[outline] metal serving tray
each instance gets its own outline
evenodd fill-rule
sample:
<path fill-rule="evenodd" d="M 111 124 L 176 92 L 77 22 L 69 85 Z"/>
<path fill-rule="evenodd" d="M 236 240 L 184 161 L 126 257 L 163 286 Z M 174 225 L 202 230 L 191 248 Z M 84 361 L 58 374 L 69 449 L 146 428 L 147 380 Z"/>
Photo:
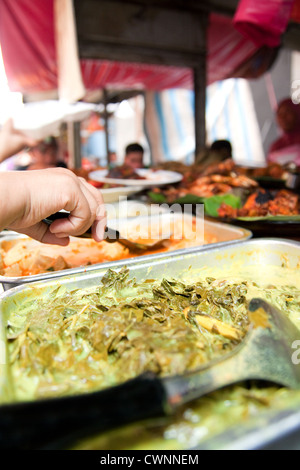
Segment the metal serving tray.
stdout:
<path fill-rule="evenodd" d="M 120 266 L 125 264 L 129 266 L 135 263 L 137 259 L 141 261 L 156 259 L 163 259 L 170 256 L 171 252 L 173 257 L 176 254 L 184 254 L 188 252 L 192 253 L 201 250 L 207 250 L 216 247 L 226 246 L 248 240 L 252 237 L 252 232 L 246 229 L 231 225 L 204 220 L 204 233 L 207 232 L 217 238 L 217 242 L 209 244 L 196 246 L 191 248 L 186 248 L 182 250 L 177 250 L 143 256 L 122 260 L 102 263 L 59 271 L 40 274 L 28 276 L 10 277 L 0 275 L 0 283 L 5 291 L 19 285 L 44 280 L 55 279 L 67 275 L 93 271 L 95 268 L 100 267 L 106 269 L 112 266 Z M 133 218 L 129 220 L 116 219 L 115 222 L 111 219 L 110 224 L 111 228 L 121 229 L 123 224 L 137 223 Z M 10 232 L 9 235 L 0 237 L 0 248 L 2 242 L 5 241 L 25 237 L 15 232 Z M 158 216 L 146 217 L 137 219 L 143 223 L 143 220 L 148 221 L 150 220 L 155 222 L 160 217 L 168 217 L 168 213 Z"/>
<path fill-rule="evenodd" d="M 216 247 L 205 251 L 200 250 L 186 253 L 173 253 L 167 257 L 140 258 L 130 263 L 130 276 L 135 278 L 139 281 L 147 278 L 158 279 L 165 277 L 184 278 L 188 275 L 189 279 L 208 275 L 219 276 L 221 271 L 224 279 L 229 272 L 235 272 L 239 277 L 245 275 L 250 268 L 254 269 L 255 282 L 268 282 L 274 268 L 298 269 L 300 265 L 300 243 L 277 239 L 259 239 L 247 241 L 231 246 Z M 204 442 L 198 449 L 239 449 L 269 448 L 287 445 L 285 440 L 300 437 L 300 417 L 299 410 L 293 408 L 280 411 L 270 411 L 253 419 Z M 24 285 L 18 286 L 0 295 L 0 335 L 4 338 L 3 325 L 3 319 L 8 318 L 11 312 L 26 299 L 31 296 L 39 297 L 62 284 L 69 291 L 78 288 L 91 288 L 97 286 L 107 269 L 107 265 L 84 272 Z M 0 398 L 2 393 L 2 401 L 9 398 L 9 383 L 6 379 L 6 370 L 2 365 L 2 377 L 0 373 Z M 113 268 L 117 269 L 127 263 L 122 262 Z"/>

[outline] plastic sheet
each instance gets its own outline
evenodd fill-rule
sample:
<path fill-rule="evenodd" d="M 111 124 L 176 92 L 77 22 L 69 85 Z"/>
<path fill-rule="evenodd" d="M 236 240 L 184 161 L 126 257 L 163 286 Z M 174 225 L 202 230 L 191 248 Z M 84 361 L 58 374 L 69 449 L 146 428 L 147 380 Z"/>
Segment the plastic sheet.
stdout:
<path fill-rule="evenodd" d="M 8 0 L 0 0 L 0 40 L 6 73 L 11 91 L 18 91 L 28 95 L 39 92 L 57 89 L 57 63 L 54 34 L 53 0 L 44 0 L 40 2 L 33 0 L 19 0 L 15 2 Z M 159 91 L 172 88 L 180 88 L 193 89 L 193 73 L 191 69 L 180 67 L 171 67 L 138 63 L 131 63 L 95 60 L 81 60 L 81 68 L 84 85 L 88 91 L 108 87 L 119 89 L 143 89 Z M 232 18 L 212 13 L 209 24 L 207 39 L 207 84 L 234 76 L 236 71 L 245 61 L 249 61 L 258 49 L 254 43 L 240 34 L 233 26 Z M 255 6 L 259 9 L 261 4 L 255 1 Z M 272 4 L 271 0 L 263 3 Z M 285 4 L 292 2 L 285 0 Z"/>
<path fill-rule="evenodd" d="M 280 39 L 282 34 L 285 30 L 289 21 L 295 0 L 271 0 L 258 2 L 257 0 L 240 0 L 234 19 L 235 28 L 247 38 L 253 41 L 257 47 L 265 46 L 272 47 L 278 47 L 280 44 Z"/>

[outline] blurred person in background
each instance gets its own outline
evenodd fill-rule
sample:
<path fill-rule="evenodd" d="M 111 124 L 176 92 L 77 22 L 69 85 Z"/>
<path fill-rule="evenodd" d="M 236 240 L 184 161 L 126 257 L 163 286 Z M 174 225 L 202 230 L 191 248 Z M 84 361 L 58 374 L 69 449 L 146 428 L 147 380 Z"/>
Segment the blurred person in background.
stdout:
<path fill-rule="evenodd" d="M 106 149 L 106 142 L 105 129 L 103 119 L 99 113 L 93 112 L 81 125 L 82 149 L 82 164 L 83 168 L 90 170 L 94 169 L 100 166 L 105 167 L 107 162 Z"/>
<path fill-rule="evenodd" d="M 9 119 L 2 127 L 0 133 L 0 156 L 1 170 L 14 170 L 15 160 L 14 156 L 26 148 L 37 145 L 37 141 L 28 137 L 24 134 L 14 128 L 12 119 Z"/>
<path fill-rule="evenodd" d="M 144 157 L 144 148 L 140 144 L 136 143 L 132 143 L 126 146 L 125 151 L 124 161 L 121 166 L 117 166 L 111 165 L 107 174 L 108 178 L 123 179 L 144 179 L 135 171 L 144 167 L 143 159 Z"/>
<path fill-rule="evenodd" d="M 118 160 L 116 152 L 110 151 L 109 154 L 108 158 L 109 162 L 110 165 L 115 166 L 117 165 L 117 162 Z"/>
<path fill-rule="evenodd" d="M 217 170 L 220 163 L 227 161 L 233 165 L 232 154 L 232 146 L 229 140 L 222 139 L 214 141 L 209 148 L 205 149 L 196 156 L 196 161 L 195 163 L 201 167 L 201 172 L 203 175 L 210 174 Z"/>
<path fill-rule="evenodd" d="M 143 168 L 144 164 L 143 160 L 144 158 L 144 148 L 138 143 L 131 143 L 126 146 L 125 150 L 124 165 L 133 168 L 131 169 L 136 169 Z"/>
<path fill-rule="evenodd" d="M 225 160 L 229 158 L 232 158 L 232 146 L 229 140 L 216 140 L 211 144 L 210 151 L 212 153 L 214 152 L 219 154 L 220 156 L 221 161 Z"/>
<path fill-rule="evenodd" d="M 282 135 L 270 146 L 269 153 L 267 158 L 268 162 L 272 162 L 282 164 L 293 162 L 300 166 L 300 104 L 294 104 L 290 98 L 286 98 L 279 103 L 276 113 L 277 124 L 282 132 Z"/>
<path fill-rule="evenodd" d="M 67 168 L 67 165 L 60 159 L 59 154 L 59 146 L 57 141 L 54 137 L 50 137 L 45 139 L 41 142 L 34 146 L 30 148 L 28 152 L 31 158 L 30 162 L 27 166 L 16 168 L 22 170 L 32 170 L 48 168 L 61 167 Z"/>

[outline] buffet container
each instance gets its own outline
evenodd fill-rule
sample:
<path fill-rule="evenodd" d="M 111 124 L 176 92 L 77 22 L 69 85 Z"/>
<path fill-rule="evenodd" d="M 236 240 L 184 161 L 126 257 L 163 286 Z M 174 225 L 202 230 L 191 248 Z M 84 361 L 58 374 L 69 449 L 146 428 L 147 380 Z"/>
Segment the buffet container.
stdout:
<path fill-rule="evenodd" d="M 142 260 L 162 259 L 177 254 L 192 253 L 199 250 L 207 250 L 216 247 L 226 246 L 248 240 L 252 237 L 252 232 L 246 229 L 231 225 L 204 220 L 204 233 L 208 233 L 216 238 L 217 242 L 183 249 L 150 254 L 133 258 L 123 259 L 119 261 L 114 261 L 101 263 L 58 271 L 26 276 L 11 277 L 0 275 L 0 283 L 2 284 L 3 290 L 7 290 L 13 287 L 31 282 L 42 281 L 52 279 L 56 279 L 62 276 L 93 271 L 96 268 L 100 267 L 106 269 L 112 266 L 120 266 L 125 264 L 129 266 L 135 263 L 135 259 Z M 164 214 L 128 219 L 117 219 L 109 221 L 109 227 L 118 229 L 122 232 L 122 227 L 127 227 L 131 224 L 136 224 L 138 219 L 140 225 L 147 223 L 155 223 L 159 222 L 162 216 L 165 220 L 171 214 Z M 0 236 L 0 248 L 3 241 L 25 237 L 15 232 L 11 232 L 7 235 Z M 172 217 L 179 217 L 179 215 L 173 214 Z"/>
<path fill-rule="evenodd" d="M 297 269 L 300 265 L 300 243 L 277 239 L 262 239 L 246 241 L 232 246 L 215 247 L 209 250 L 180 253 L 173 253 L 167 257 L 137 259 L 130 263 L 130 277 L 135 277 L 138 281 L 146 279 L 161 279 L 165 277 L 184 278 L 188 275 L 189 280 L 201 276 L 212 275 L 219 276 L 221 271 L 225 279 L 232 271 L 240 277 L 244 275 L 250 267 L 254 270 L 255 282 L 266 282 L 272 275 L 274 268 L 279 267 L 289 269 Z M 300 416 L 299 409 L 289 408 L 279 412 L 270 410 L 247 422 L 243 421 L 236 427 L 206 440 L 196 449 L 245 449 L 268 448 L 284 446 L 287 442 L 292 442 L 293 436 L 298 438 L 300 434 Z M 4 339 L 4 321 L 17 306 L 21 306 L 24 299 L 41 297 L 51 290 L 62 285 L 68 290 L 92 288 L 99 285 L 101 279 L 107 270 L 107 266 L 102 266 L 88 271 L 30 284 L 19 286 L 1 294 L 0 299 L 1 314 L 0 318 L 1 334 Z M 0 382 L 0 395 L 2 402 L 9 401 L 9 381 L 6 377 L 6 369 L 0 368 L 2 375 Z M 1 405 L 0 407 L 0 421 L 1 419 Z"/>

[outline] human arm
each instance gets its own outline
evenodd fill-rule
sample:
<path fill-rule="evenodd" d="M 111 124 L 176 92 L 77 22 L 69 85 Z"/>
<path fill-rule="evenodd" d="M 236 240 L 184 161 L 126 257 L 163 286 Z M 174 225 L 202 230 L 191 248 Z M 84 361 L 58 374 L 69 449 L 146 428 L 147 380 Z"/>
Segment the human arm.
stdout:
<path fill-rule="evenodd" d="M 28 137 L 20 131 L 14 129 L 12 119 L 9 119 L 3 126 L 0 133 L 0 162 L 16 154 L 22 150 L 27 147 L 35 146 L 38 142 L 35 140 Z"/>
<path fill-rule="evenodd" d="M 56 244 L 66 246 L 69 242 L 69 236 L 76 236 L 82 234 L 91 226 L 94 239 L 98 241 L 102 240 L 104 231 L 106 225 L 105 210 L 101 193 L 83 179 L 79 178 L 70 171 L 63 168 L 53 168 L 49 169 L 26 172 L 0 172 L 0 230 L 9 229 L 25 234 L 44 243 Z M 65 220 L 57 220 L 49 226 L 41 220 L 60 210 L 70 211 L 70 216 Z"/>

